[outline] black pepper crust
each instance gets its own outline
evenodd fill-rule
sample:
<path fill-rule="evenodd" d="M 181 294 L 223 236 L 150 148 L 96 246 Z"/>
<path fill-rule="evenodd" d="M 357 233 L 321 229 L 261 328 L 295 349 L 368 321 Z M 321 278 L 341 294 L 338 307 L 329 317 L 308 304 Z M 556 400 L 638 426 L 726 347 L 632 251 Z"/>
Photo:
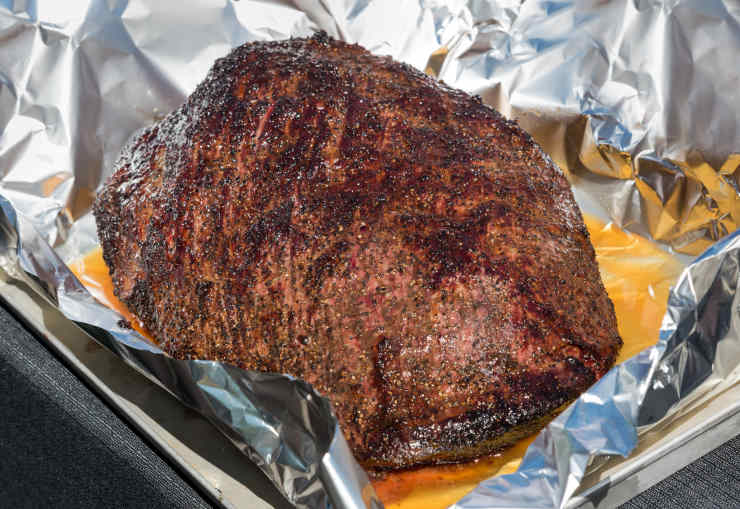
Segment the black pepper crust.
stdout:
<path fill-rule="evenodd" d="M 566 179 L 528 134 L 474 97 L 448 87 L 407 66 L 321 34 L 312 38 L 245 44 L 218 61 L 184 105 L 138 135 L 123 149 L 115 171 L 93 205 L 105 261 L 110 270 L 117 295 L 173 357 L 221 360 L 247 369 L 288 373 L 303 378 L 331 399 L 342 427 L 357 458 L 366 468 L 383 469 L 467 460 L 499 449 L 517 440 L 587 388 L 613 365 L 620 345 L 614 309 L 604 290 L 586 229 Z"/>

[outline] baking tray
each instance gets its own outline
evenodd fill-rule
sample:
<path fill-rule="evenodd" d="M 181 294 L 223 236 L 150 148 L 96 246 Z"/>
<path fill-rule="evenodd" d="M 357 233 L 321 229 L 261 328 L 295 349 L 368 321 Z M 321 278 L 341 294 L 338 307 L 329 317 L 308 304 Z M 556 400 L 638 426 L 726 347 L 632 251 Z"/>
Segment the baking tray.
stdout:
<path fill-rule="evenodd" d="M 218 505 L 227 508 L 291 508 L 262 472 L 205 419 L 182 404 L 168 393 L 139 374 L 101 346 L 23 283 L 12 281 L 0 269 L 0 298 L 88 384 L 142 435 Z M 641 438 L 639 447 L 628 459 L 612 458 L 587 475 L 578 493 L 568 504 L 567 508 L 591 508 L 614 507 L 628 500 L 736 435 L 740 429 L 740 385 L 736 385 L 678 419 L 669 426 L 653 430 Z"/>

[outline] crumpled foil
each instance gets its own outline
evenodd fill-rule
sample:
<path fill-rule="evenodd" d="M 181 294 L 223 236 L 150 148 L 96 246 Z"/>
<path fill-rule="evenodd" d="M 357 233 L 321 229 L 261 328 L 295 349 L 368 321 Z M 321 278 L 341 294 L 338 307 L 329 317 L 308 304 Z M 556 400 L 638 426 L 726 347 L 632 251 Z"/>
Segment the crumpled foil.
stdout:
<path fill-rule="evenodd" d="M 98 244 L 89 207 L 124 142 L 135 130 L 152 123 L 184 101 L 216 59 L 243 42 L 308 35 L 318 29 L 381 54 L 389 54 L 480 97 L 520 122 L 567 173 L 582 208 L 622 227 L 665 243 L 667 249 L 695 255 L 739 226 L 740 105 L 735 56 L 740 48 L 740 8 L 726 0 L 543 1 L 423 0 L 399 3 L 395 0 L 200 0 L 196 1 L 80 0 L 75 2 L 0 0 L 0 267 L 37 290 L 106 347 L 207 417 L 266 472 L 286 497 L 299 507 L 380 507 L 367 478 L 351 456 L 327 401 L 304 383 L 287 376 L 247 372 L 212 361 L 177 361 L 117 322 L 121 317 L 93 299 L 65 266 Z M 628 454 L 646 427 L 737 381 L 740 359 L 735 291 L 739 276 L 740 240 L 736 234 L 713 246 L 685 272 L 672 293 L 659 344 L 614 369 L 548 427 L 529 450 L 519 472 L 483 483 L 455 507 L 548 507 L 565 505 L 594 457 L 605 454 Z"/>
<path fill-rule="evenodd" d="M 740 227 L 740 90 L 737 86 L 737 56 L 740 45 L 740 5 L 729 0 L 566 0 L 555 2 L 544 0 L 469 1 L 474 27 L 447 46 L 447 56 L 437 75 L 447 83 L 480 95 L 484 101 L 523 125 L 567 174 L 573 186 L 590 194 L 612 220 L 621 227 L 663 242 L 679 253 L 699 254 L 716 240 Z"/>

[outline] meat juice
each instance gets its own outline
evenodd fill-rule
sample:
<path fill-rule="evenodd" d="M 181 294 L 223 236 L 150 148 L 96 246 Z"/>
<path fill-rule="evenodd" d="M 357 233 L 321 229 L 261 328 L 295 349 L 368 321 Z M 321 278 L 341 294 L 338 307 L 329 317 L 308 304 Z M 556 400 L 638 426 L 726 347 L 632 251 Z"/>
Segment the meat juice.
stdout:
<path fill-rule="evenodd" d="M 593 216 L 583 215 L 593 244 L 605 288 L 615 307 L 619 331 L 624 343 L 617 362 L 622 362 L 656 342 L 661 321 L 666 309 L 668 293 L 683 268 L 681 262 L 641 236 L 623 231 L 611 223 L 607 224 Z M 512 447 L 498 454 L 467 463 L 419 468 L 411 470 L 379 474 L 373 480 L 374 487 L 388 509 L 431 509 L 447 507 L 470 491 L 481 481 L 494 475 L 510 473 L 516 470 L 528 446 L 534 439 L 534 435 L 520 441 Z M 118 311 L 138 332 L 153 341 L 139 322 L 115 296 L 107 267 L 103 262 L 102 249 L 98 248 L 70 265 L 72 271 L 96 298 L 106 305 Z"/>
<path fill-rule="evenodd" d="M 102 248 L 99 246 L 80 259 L 72 262 L 69 266 L 71 270 L 94 297 L 103 304 L 119 312 L 129 324 L 133 328 L 151 342 L 155 343 L 154 339 L 144 328 L 139 319 L 135 317 L 115 295 L 108 268 L 103 261 Z"/>

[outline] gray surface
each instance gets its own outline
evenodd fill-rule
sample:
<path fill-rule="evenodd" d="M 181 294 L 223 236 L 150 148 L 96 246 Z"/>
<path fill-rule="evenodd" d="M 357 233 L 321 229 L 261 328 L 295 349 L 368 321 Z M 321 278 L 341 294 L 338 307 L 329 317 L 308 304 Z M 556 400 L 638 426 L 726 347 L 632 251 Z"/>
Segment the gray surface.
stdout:
<path fill-rule="evenodd" d="M 621 509 L 650 509 L 658 507 L 686 508 L 710 508 L 725 509 L 740 508 L 740 434 L 733 439 L 702 457 L 621 506 Z"/>
<path fill-rule="evenodd" d="M 167 463 L 161 458 L 4 309 L 0 308 L 0 455 L 0 507 L 102 507 L 117 506 L 151 508 L 191 508 L 210 507 L 208 502 L 198 493 Z M 678 508 L 740 508 L 740 435 L 623 505 L 625 509 L 665 507 Z"/>
<path fill-rule="evenodd" d="M 90 391 L 4 309 L 0 309 L 0 444 L 0 507 L 78 507 L 205 508 L 211 506 L 100 400 Z"/>

